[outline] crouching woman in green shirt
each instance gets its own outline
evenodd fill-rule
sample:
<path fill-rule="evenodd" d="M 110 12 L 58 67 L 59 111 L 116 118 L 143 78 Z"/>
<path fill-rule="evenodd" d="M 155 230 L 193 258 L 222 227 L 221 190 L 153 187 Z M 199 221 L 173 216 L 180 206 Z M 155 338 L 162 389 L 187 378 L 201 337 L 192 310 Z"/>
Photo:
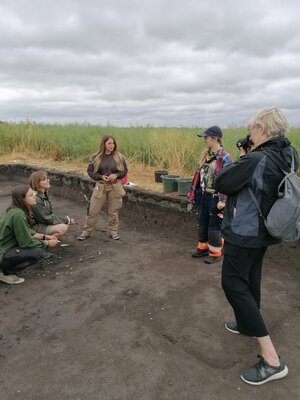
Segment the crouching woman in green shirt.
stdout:
<path fill-rule="evenodd" d="M 4 215 L 0 220 L 0 281 L 10 284 L 24 283 L 24 279 L 15 275 L 15 273 L 28 267 L 47 255 L 45 249 L 47 246 L 54 247 L 59 243 L 55 236 L 38 233 L 28 227 L 32 222 L 30 207 L 36 204 L 34 192 L 27 185 L 23 185 L 12 190 L 12 202 Z"/>

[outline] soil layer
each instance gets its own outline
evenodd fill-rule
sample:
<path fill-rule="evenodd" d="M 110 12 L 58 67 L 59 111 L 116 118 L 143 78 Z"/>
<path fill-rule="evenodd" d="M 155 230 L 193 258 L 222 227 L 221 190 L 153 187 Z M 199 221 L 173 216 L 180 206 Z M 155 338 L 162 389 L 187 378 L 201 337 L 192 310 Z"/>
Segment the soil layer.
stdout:
<path fill-rule="evenodd" d="M 211 266 L 190 256 L 195 244 L 196 232 L 179 219 L 166 224 L 157 223 L 157 210 L 154 218 L 143 219 L 139 208 L 126 213 L 126 203 L 121 214 L 119 241 L 110 240 L 106 228 L 106 215 L 102 214 L 96 230 L 91 238 L 81 242 L 76 239 L 84 222 L 86 210 L 84 204 L 52 196 L 53 205 L 57 214 L 75 216 L 80 224 L 71 228 L 63 243 L 68 245 L 54 249 L 52 258 L 29 268 L 19 275 L 25 278 L 25 284 L 13 286 L 0 284 L 0 383 L 2 400 L 196 400 L 235 399 L 252 400 L 257 397 L 267 400 L 282 399 L 297 400 L 300 392 L 299 332 L 299 244 L 283 244 L 269 248 L 264 262 L 262 290 L 262 311 L 275 346 L 286 361 L 290 372 L 285 379 L 257 387 L 248 386 L 239 377 L 243 369 L 256 362 L 257 347 L 255 339 L 230 333 L 224 329 L 225 322 L 232 319 L 233 315 L 220 286 L 221 262 Z M 10 189 L 19 182 L 12 182 L 2 177 L 0 183 L 0 215 L 4 212 L 10 201 Z M 159 216 L 163 220 L 168 220 L 168 211 L 162 209 Z"/>

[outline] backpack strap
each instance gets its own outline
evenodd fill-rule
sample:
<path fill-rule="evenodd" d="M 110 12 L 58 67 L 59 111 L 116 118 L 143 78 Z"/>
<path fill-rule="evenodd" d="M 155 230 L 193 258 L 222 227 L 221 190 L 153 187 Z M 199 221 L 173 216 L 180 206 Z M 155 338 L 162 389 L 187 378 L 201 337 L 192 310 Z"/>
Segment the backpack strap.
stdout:
<path fill-rule="evenodd" d="M 291 173 L 286 173 L 286 174 L 281 181 L 278 186 L 278 194 L 277 194 L 279 198 L 283 197 L 283 194 L 281 190 L 282 185 L 286 182 L 286 180 L 292 176 L 292 175 L 296 175 L 296 172 L 294 171 L 289 172 Z"/>
<path fill-rule="evenodd" d="M 291 153 L 292 160 L 291 165 L 291 170 L 289 171 L 285 171 L 279 163 L 278 161 L 273 158 L 266 152 L 264 148 L 262 148 L 263 153 L 281 170 L 285 175 L 295 172 L 295 163 L 294 154 L 292 146 L 289 146 Z"/>
<path fill-rule="evenodd" d="M 295 166 L 294 153 L 292 149 L 292 146 L 291 148 L 292 161 L 291 168 L 291 172 L 296 172 L 295 170 Z"/>

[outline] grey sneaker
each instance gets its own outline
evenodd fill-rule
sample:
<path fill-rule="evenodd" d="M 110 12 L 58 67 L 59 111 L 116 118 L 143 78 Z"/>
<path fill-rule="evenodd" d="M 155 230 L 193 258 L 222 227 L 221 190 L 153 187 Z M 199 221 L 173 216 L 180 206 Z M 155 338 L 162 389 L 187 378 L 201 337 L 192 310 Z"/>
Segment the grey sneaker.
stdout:
<path fill-rule="evenodd" d="M 262 356 L 258 356 L 260 359 L 258 363 L 244 371 L 241 376 L 241 379 L 245 382 L 252 385 L 261 385 L 270 381 L 280 379 L 285 377 L 288 373 L 288 369 L 284 362 L 280 359 L 280 366 L 273 366 L 268 363 Z"/>
<path fill-rule="evenodd" d="M 20 284 L 24 282 L 26 280 L 23 278 L 21 278 L 17 276 L 12 274 L 8 275 L 4 275 L 1 271 L 0 273 L 0 281 L 5 283 L 8 284 Z"/>
<path fill-rule="evenodd" d="M 240 333 L 236 321 L 230 321 L 225 324 L 225 328 L 232 333 L 238 334 Z"/>
<path fill-rule="evenodd" d="M 85 233 L 82 233 L 78 236 L 78 240 L 82 241 L 86 239 L 87 239 L 87 236 L 83 234 Z"/>
<path fill-rule="evenodd" d="M 111 234 L 110 238 L 111 236 L 111 239 L 115 240 L 119 240 L 120 238 L 118 234 L 116 232 L 115 234 Z"/>

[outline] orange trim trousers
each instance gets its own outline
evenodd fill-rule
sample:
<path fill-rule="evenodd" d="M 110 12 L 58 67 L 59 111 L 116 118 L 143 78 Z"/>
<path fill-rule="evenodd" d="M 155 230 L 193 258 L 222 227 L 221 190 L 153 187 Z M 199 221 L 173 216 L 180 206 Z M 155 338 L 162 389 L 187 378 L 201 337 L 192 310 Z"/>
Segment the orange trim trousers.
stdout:
<path fill-rule="evenodd" d="M 209 249 L 209 255 L 217 257 L 221 256 L 222 252 L 223 244 L 223 240 L 221 236 L 221 228 L 223 217 L 222 213 L 217 208 L 217 204 L 219 200 L 218 196 L 211 193 L 203 192 L 205 193 L 198 193 L 197 196 L 196 202 L 198 205 L 197 211 L 197 215 L 198 241 L 198 249 L 203 250 Z"/>

